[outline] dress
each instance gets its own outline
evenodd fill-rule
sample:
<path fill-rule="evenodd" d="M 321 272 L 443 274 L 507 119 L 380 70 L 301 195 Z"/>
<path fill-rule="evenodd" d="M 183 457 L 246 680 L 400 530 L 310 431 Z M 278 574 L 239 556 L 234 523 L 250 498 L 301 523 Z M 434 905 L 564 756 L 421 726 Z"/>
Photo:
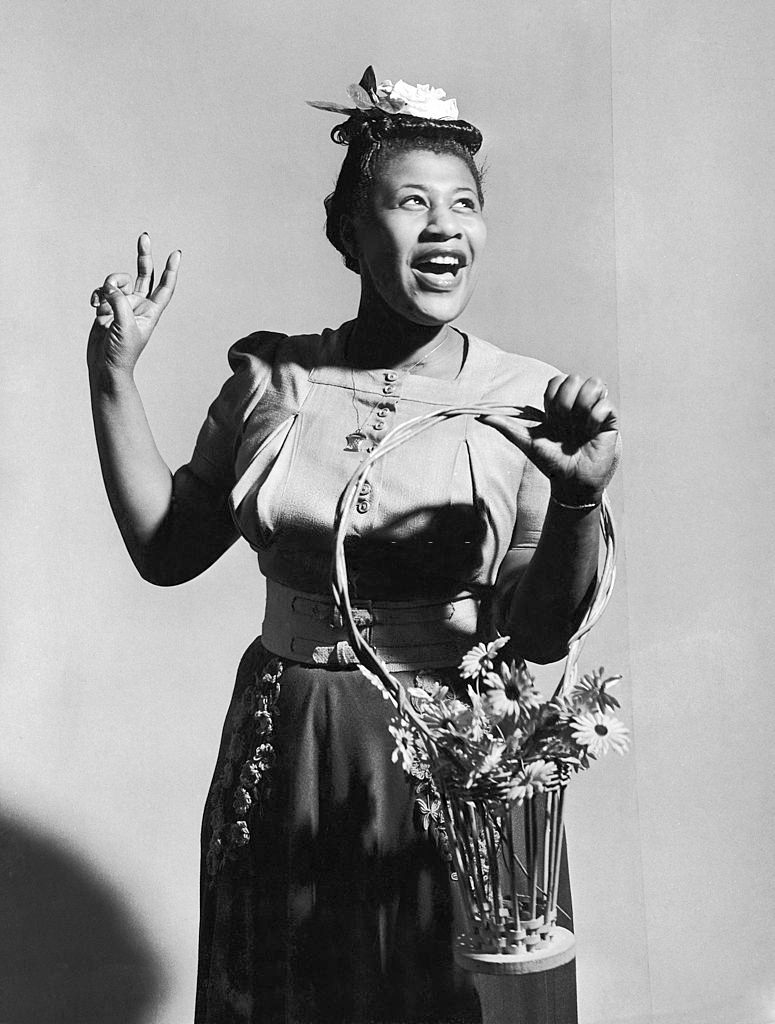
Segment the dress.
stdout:
<path fill-rule="evenodd" d="M 374 446 L 393 425 L 436 408 L 484 401 L 539 405 L 553 368 L 466 335 L 464 364 L 452 381 L 389 369 L 351 370 L 343 358 L 349 326 L 294 338 L 260 331 L 231 347 L 232 372 L 202 426 L 190 467 L 199 477 L 231 493 L 234 520 L 255 551 L 269 586 L 265 629 L 243 655 L 204 816 L 199 975 L 195 1024 L 443 1024 L 473 1024 L 481 1019 L 471 977 L 452 964 L 453 905 L 442 841 L 428 793 L 393 760 L 392 707 L 342 655 L 341 644 L 320 645 L 320 608 L 328 615 L 331 531 L 337 499 L 362 456 L 345 448 L 345 436 L 358 428 Z M 448 420 L 378 462 L 354 514 L 346 542 L 351 593 L 356 602 L 476 609 L 483 629 L 499 563 L 509 548 L 537 544 L 548 496 L 547 481 L 503 435 L 475 419 Z M 420 654 L 409 646 L 393 656 L 392 670 L 409 684 L 420 670 L 451 671 L 476 638 L 477 617 L 449 615 L 450 623 Z M 572 964 L 543 976 L 539 1024 L 575 1024 L 575 982 Z M 560 903 L 570 909 L 567 890 Z"/>

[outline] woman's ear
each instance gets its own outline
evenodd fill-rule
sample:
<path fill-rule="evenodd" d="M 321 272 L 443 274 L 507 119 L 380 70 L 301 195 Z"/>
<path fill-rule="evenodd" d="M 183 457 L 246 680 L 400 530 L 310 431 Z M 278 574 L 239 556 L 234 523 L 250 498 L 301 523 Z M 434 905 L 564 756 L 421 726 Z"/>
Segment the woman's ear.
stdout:
<path fill-rule="evenodd" d="M 340 218 L 339 223 L 339 231 L 342 242 L 348 256 L 352 259 L 357 261 L 359 257 L 359 252 L 354 221 L 351 215 L 347 214 L 343 214 Z"/>

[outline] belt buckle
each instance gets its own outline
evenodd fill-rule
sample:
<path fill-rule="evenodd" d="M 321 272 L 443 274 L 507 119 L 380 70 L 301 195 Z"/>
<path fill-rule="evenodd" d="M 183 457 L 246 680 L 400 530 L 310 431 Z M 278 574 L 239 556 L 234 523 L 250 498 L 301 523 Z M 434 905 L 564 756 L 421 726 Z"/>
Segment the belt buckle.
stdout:
<path fill-rule="evenodd" d="M 352 616 L 356 627 L 367 643 L 371 643 L 373 621 L 372 604 L 371 600 L 359 601 L 358 606 L 351 606 Z M 344 620 L 338 605 L 333 606 L 329 625 L 334 629 L 344 629 Z"/>

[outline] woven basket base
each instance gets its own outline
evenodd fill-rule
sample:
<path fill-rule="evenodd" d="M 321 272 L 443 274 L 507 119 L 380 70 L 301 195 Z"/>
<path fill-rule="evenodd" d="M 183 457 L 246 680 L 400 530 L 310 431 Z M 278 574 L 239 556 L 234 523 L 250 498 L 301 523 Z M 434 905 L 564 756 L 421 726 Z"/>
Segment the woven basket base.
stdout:
<path fill-rule="evenodd" d="M 532 973 L 546 971 L 563 965 L 575 957 L 575 937 L 571 931 L 558 926 L 554 932 L 552 940 L 548 945 L 535 951 L 516 954 L 498 954 L 470 951 L 460 944 L 455 947 L 455 962 L 466 970 L 478 973 L 502 975 Z"/>

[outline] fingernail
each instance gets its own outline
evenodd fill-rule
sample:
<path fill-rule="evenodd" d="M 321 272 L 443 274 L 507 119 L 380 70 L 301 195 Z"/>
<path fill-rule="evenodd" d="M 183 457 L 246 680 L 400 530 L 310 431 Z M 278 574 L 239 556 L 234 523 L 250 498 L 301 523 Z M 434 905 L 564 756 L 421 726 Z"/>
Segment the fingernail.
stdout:
<path fill-rule="evenodd" d="M 100 303 L 100 298 L 99 294 L 96 290 L 91 294 L 90 305 L 97 307 Z"/>

